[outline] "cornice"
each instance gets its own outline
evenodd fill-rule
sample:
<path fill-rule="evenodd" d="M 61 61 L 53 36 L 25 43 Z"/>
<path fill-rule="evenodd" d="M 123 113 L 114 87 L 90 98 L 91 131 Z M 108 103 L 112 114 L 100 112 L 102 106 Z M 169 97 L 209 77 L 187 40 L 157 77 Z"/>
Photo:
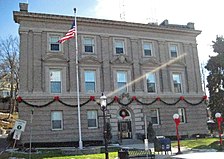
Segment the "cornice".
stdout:
<path fill-rule="evenodd" d="M 180 25 L 180 27 L 164 26 L 152 24 L 146 24 L 129 22 L 110 20 L 91 18 L 81 17 L 77 17 L 77 23 L 81 24 L 85 24 L 89 26 L 99 26 L 97 27 L 104 26 L 114 28 L 120 28 L 124 29 L 125 27 L 129 29 L 139 30 L 143 30 L 148 31 L 153 30 L 156 32 L 173 32 L 177 34 L 183 33 L 188 34 L 195 36 L 199 35 L 202 31 L 187 28 Z M 30 12 L 23 12 L 15 11 L 13 12 L 14 18 L 15 23 L 19 23 L 24 20 L 40 22 L 52 22 L 66 24 L 70 24 L 73 19 L 74 21 L 74 16 L 57 15 L 53 14 L 36 13 Z"/>

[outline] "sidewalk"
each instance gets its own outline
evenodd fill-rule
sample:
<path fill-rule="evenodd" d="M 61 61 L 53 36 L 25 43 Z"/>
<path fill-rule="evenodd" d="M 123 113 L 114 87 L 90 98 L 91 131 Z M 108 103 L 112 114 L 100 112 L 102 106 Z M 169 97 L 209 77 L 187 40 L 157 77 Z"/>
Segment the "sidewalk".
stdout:
<path fill-rule="evenodd" d="M 169 159 L 182 158 L 184 159 L 186 154 L 187 156 L 187 158 L 197 159 L 206 158 L 201 156 L 210 156 L 210 159 L 212 155 L 219 155 L 220 157 L 220 154 L 223 159 L 224 157 L 224 152 L 219 153 L 215 151 L 217 150 L 211 149 L 190 149 L 185 147 L 181 147 L 181 150 L 182 154 L 176 155 L 177 151 L 178 153 L 178 149 L 177 147 L 173 147 L 171 148 L 172 152 L 167 152 L 165 155 L 165 152 L 161 152 L 159 153 L 155 152 L 156 157 L 154 158 L 159 159 Z M 145 145 L 143 144 L 133 144 L 131 145 L 121 145 L 122 148 L 128 148 L 145 149 Z M 150 143 L 152 144 L 149 144 L 149 148 L 154 154 L 154 144 Z M 195 156 L 197 158 L 192 158 Z M 217 159 L 219 159 L 218 157 Z"/>

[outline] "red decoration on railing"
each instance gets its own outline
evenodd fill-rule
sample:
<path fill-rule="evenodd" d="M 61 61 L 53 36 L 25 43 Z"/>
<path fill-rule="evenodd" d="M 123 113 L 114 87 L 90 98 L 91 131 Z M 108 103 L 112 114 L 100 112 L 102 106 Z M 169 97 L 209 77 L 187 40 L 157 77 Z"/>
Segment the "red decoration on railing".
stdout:
<path fill-rule="evenodd" d="M 135 100 L 137 99 L 136 96 L 133 96 L 132 99 Z"/>
<path fill-rule="evenodd" d="M 114 100 L 117 102 L 119 98 L 116 96 L 114 96 Z"/>
<path fill-rule="evenodd" d="M 157 97 L 156 100 L 159 101 L 162 99 L 159 97 Z"/>
<path fill-rule="evenodd" d="M 19 96 L 18 95 L 17 100 L 19 103 L 22 102 L 22 98 L 23 97 Z"/>
<path fill-rule="evenodd" d="M 95 100 L 95 96 L 90 96 L 90 100 L 93 101 Z"/>
<path fill-rule="evenodd" d="M 184 100 L 184 96 L 180 96 L 180 100 Z"/>
<path fill-rule="evenodd" d="M 207 100 L 208 97 L 206 95 L 202 97 L 204 98 L 202 99 Z"/>
<path fill-rule="evenodd" d="M 60 97 L 58 96 L 54 96 L 54 100 L 57 101 L 59 101 Z"/>

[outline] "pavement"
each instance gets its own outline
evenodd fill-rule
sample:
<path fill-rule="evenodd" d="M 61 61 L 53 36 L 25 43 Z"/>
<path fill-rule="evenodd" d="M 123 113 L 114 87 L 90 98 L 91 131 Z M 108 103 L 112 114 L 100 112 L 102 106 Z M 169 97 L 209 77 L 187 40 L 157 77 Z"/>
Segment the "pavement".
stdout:
<path fill-rule="evenodd" d="M 216 150 L 214 149 L 190 149 L 185 147 L 181 147 L 180 149 L 182 154 L 180 154 L 176 155 L 177 151 L 178 153 L 178 149 L 177 147 L 173 147 L 171 148 L 172 152 L 167 152 L 165 155 L 165 152 L 161 152 L 159 153 L 155 152 L 155 159 L 213 159 L 211 158 L 218 159 L 224 159 L 224 152 L 216 152 Z M 134 144 L 130 145 L 122 145 L 123 148 L 132 148 L 141 149 L 145 149 L 145 145 L 143 144 Z M 149 150 L 150 148 L 153 153 L 154 151 L 154 146 L 153 144 L 149 144 Z"/>

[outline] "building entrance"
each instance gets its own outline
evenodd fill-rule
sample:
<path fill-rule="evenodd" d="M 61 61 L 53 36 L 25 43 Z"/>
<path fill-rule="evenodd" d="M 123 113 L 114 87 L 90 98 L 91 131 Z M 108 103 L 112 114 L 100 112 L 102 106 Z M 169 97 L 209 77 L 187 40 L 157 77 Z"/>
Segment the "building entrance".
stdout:
<path fill-rule="evenodd" d="M 123 121 L 119 121 L 118 124 L 118 132 L 120 139 L 131 139 L 132 137 L 132 132 L 131 121 L 129 120 L 125 120 Z"/>

